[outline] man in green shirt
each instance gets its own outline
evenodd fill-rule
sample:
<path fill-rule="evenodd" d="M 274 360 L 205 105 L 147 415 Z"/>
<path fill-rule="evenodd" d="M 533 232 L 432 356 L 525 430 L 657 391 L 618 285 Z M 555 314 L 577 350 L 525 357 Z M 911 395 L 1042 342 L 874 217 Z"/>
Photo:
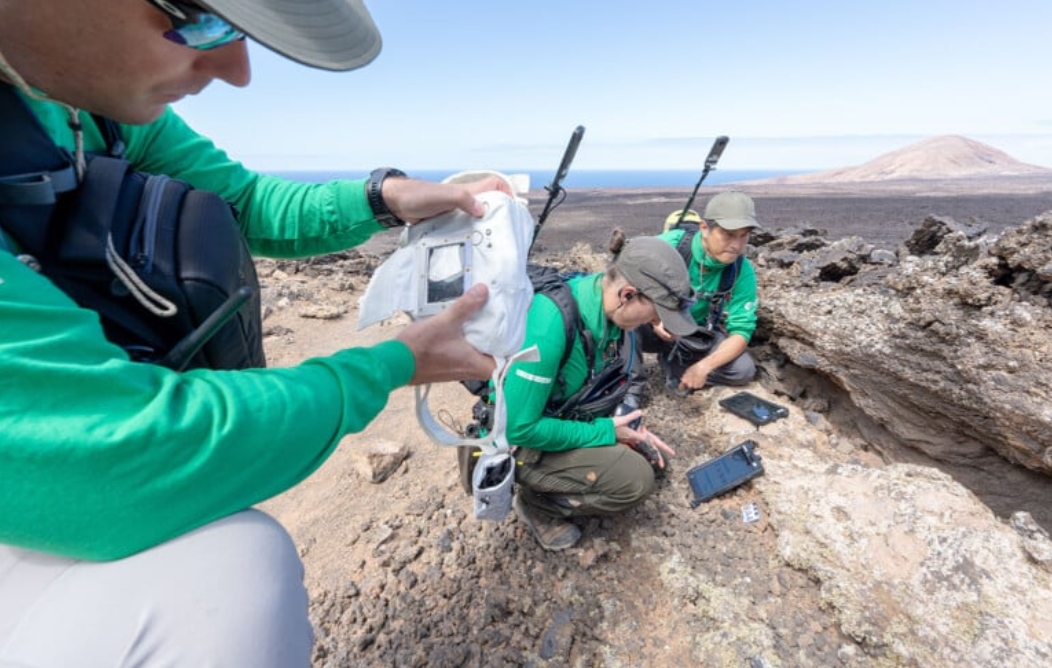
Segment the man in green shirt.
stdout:
<path fill-rule="evenodd" d="M 643 237 L 627 241 L 606 272 L 585 275 L 568 280 L 585 330 L 575 332 L 569 355 L 563 360 L 567 344 L 562 313 L 554 301 L 542 294 L 535 296 L 528 312 L 524 347 L 538 346 L 540 360 L 515 364 L 504 385 L 507 414 L 506 435 L 509 443 L 517 446 L 515 478 L 519 488 L 513 504 L 517 515 L 546 550 L 564 550 L 576 544 L 582 534 L 571 517 L 620 513 L 642 502 L 652 492 L 656 478 L 652 465 L 662 469 L 672 449 L 637 421 L 643 414 L 636 408 L 615 417 L 612 410 L 602 415 L 575 415 L 573 411 L 559 412 L 570 397 L 612 365 L 632 360 L 622 358 L 625 334 L 648 322 L 684 335 L 695 328 L 688 310 L 692 294 L 684 264 L 674 249 L 658 238 Z M 622 381 L 626 384 L 632 368 L 625 368 Z M 591 341 L 592 359 L 586 352 L 586 338 Z"/>
<path fill-rule="evenodd" d="M 462 336 L 463 324 L 488 298 L 480 285 L 441 314 L 408 326 L 392 341 L 312 359 L 292 368 L 175 372 L 160 366 L 132 362 L 124 350 L 105 339 L 97 314 L 83 308 L 7 250 L 0 250 L 0 665 L 164 665 L 307 666 L 313 641 L 300 562 L 289 535 L 274 520 L 250 507 L 303 481 L 322 464 L 345 435 L 361 430 L 384 406 L 391 390 L 409 384 L 488 377 L 494 361 L 470 347 Z M 231 201 L 252 252 L 273 257 L 300 257 L 350 248 L 389 226 L 415 222 L 459 207 L 477 216 L 485 213 L 475 194 L 508 187 L 495 179 L 467 185 L 434 184 L 383 172 L 373 180 L 373 198 L 366 196 L 367 179 L 303 185 L 251 172 L 186 125 L 168 105 L 218 79 L 242 87 L 250 81 L 245 36 L 297 61 L 324 69 L 347 70 L 365 65 L 379 53 L 380 37 L 368 13 L 358 0 L 36 0 L 0 2 L 0 86 L 14 86 L 56 144 L 82 162 L 84 152 L 105 146 L 91 113 L 120 121 L 128 159 L 137 170 L 180 178 Z"/>
<path fill-rule="evenodd" d="M 744 255 L 752 230 L 760 226 L 756 219 L 754 202 L 748 195 L 737 191 L 724 191 L 711 198 L 701 219 L 691 210 L 685 219 L 696 223 L 698 231 L 685 240 L 686 230 L 673 227 L 659 236 L 677 249 L 683 241 L 689 244 L 689 276 L 697 297 L 691 312 L 699 328 L 688 337 L 678 337 L 659 326 L 641 328 L 639 339 L 643 351 L 657 353 L 670 388 L 683 392 L 695 391 L 709 385 L 742 385 L 752 381 L 755 375 L 755 364 L 747 348 L 756 327 L 756 312 L 758 304 L 756 275 L 752 264 Z M 728 287 L 723 282 L 725 275 L 731 280 Z M 669 219 L 680 217 L 676 211 Z"/>

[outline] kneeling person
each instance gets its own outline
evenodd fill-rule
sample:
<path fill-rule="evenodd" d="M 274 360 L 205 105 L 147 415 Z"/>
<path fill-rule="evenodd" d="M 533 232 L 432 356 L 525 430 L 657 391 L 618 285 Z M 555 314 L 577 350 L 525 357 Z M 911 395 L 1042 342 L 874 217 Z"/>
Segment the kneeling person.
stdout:
<path fill-rule="evenodd" d="M 744 254 L 752 229 L 760 227 L 756 219 L 754 201 L 746 194 L 734 190 L 716 194 L 709 202 L 702 217 L 691 211 L 659 237 L 678 249 L 687 262 L 690 280 L 698 298 L 691 310 L 698 330 L 689 336 L 679 336 L 659 326 L 643 326 L 638 340 L 642 351 L 657 353 L 669 387 L 684 392 L 697 390 L 709 385 L 745 385 L 755 377 L 755 363 L 746 348 L 756 327 L 757 283 L 754 267 Z M 674 212 L 665 223 L 679 219 L 679 212 Z"/>
<path fill-rule="evenodd" d="M 620 398 L 591 415 L 572 400 L 596 376 L 623 374 L 605 385 L 626 388 L 632 365 L 631 345 L 625 342 L 626 334 L 647 322 L 679 334 L 696 328 L 687 309 L 692 293 L 686 269 L 675 249 L 655 236 L 629 240 L 605 272 L 579 276 L 568 280 L 584 328 L 576 330 L 568 356 L 563 315 L 554 301 L 542 292 L 535 296 L 528 312 L 525 346 L 538 345 L 540 361 L 515 364 L 504 385 L 508 408 L 506 439 L 517 448 L 515 512 L 546 550 L 569 549 L 582 535 L 570 517 L 620 513 L 642 502 L 655 487 L 655 468 L 665 468 L 665 458 L 675 452 L 658 437 L 636 422 L 643 414 L 636 407 L 622 415 L 612 416 Z"/>

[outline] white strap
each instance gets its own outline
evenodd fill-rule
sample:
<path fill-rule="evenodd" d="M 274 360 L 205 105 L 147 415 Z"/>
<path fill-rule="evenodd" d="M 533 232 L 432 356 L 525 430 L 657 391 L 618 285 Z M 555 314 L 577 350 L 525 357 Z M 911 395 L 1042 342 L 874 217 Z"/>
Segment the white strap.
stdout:
<path fill-rule="evenodd" d="M 434 418 L 428 406 L 428 397 L 431 385 L 415 387 L 417 419 L 426 434 L 438 445 L 479 447 L 484 453 L 490 455 L 507 452 L 511 449 L 505 435 L 507 415 L 503 389 L 505 377 L 515 362 L 522 361 L 539 361 L 539 353 L 536 344 L 515 354 L 507 359 L 497 358 L 497 365 L 491 378 L 492 383 L 496 391 L 493 427 L 483 438 L 466 438 L 449 431 Z"/>

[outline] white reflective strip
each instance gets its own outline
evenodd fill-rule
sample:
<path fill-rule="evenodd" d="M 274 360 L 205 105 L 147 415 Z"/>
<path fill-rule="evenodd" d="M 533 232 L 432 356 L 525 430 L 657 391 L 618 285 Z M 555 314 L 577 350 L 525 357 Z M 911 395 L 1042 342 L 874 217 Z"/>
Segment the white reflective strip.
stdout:
<path fill-rule="evenodd" d="M 513 373 L 517 376 L 533 382 L 544 384 L 552 384 L 552 378 L 538 376 L 518 369 Z"/>

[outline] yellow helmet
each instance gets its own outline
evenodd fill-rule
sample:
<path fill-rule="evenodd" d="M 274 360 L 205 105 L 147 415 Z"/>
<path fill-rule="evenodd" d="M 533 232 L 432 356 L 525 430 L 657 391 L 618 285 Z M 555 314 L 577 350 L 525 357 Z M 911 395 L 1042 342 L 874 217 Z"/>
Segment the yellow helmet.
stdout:
<path fill-rule="evenodd" d="M 664 231 L 666 232 L 679 222 L 681 217 L 684 222 L 700 223 L 702 219 L 698 213 L 692 209 L 687 209 L 685 212 L 681 209 L 677 209 L 668 215 L 664 224 Z"/>

